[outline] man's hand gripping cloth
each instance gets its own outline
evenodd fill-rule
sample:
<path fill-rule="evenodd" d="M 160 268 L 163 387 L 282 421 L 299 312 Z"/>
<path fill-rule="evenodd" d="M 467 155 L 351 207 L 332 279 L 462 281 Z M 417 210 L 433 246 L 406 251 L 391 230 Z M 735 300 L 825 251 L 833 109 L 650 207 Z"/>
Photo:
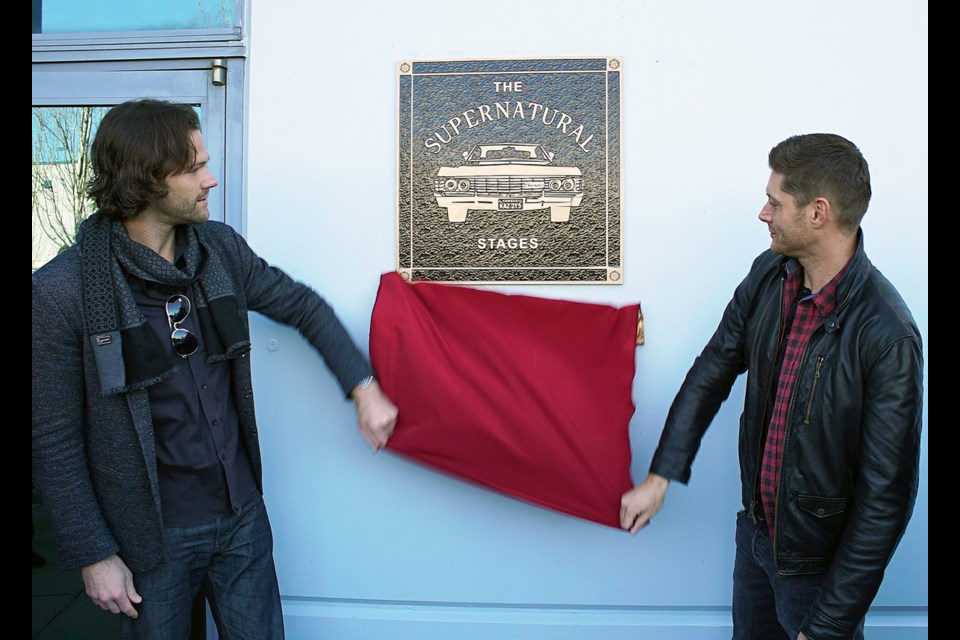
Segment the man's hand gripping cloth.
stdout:
<path fill-rule="evenodd" d="M 618 528 L 621 495 L 633 486 L 630 474 L 631 456 L 628 425 L 635 408 L 632 399 L 636 345 L 642 342 L 640 304 L 621 307 L 505 294 L 456 285 L 425 282 L 408 283 L 396 272 L 382 274 L 371 322 L 370 357 L 381 386 L 399 409 L 397 424 L 387 448 L 429 467 L 553 510 Z"/>

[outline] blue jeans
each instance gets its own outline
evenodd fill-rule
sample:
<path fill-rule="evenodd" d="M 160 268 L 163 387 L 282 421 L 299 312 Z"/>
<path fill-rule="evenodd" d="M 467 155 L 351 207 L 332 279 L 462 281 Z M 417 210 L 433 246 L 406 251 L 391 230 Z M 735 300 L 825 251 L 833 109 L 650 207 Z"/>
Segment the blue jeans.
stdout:
<path fill-rule="evenodd" d="M 765 521 L 759 520 L 753 523 L 745 510 L 737 513 L 736 532 L 736 553 L 733 577 L 733 640 L 796 640 L 799 634 L 802 621 L 809 611 L 816 597 L 824 575 L 779 575 L 774 567 L 772 545 Z M 863 619 L 850 640 L 863 640 Z"/>
<path fill-rule="evenodd" d="M 134 574 L 134 587 L 144 600 L 136 606 L 139 614 L 135 620 L 121 614 L 121 638 L 128 640 L 190 640 L 192 603 L 202 586 L 207 590 L 221 640 L 281 640 L 284 636 L 281 604 L 273 556 L 272 531 L 262 497 L 257 493 L 242 508 L 241 513 L 219 518 L 209 523 L 187 527 L 165 528 L 163 535 L 163 559 L 155 569 Z"/>

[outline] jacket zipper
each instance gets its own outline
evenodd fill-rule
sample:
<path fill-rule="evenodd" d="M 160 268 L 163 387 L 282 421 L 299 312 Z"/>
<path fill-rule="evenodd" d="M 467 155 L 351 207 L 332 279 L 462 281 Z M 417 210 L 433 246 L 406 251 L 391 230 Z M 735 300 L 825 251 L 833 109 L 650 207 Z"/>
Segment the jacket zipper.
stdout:
<path fill-rule="evenodd" d="M 819 379 L 821 374 L 821 370 L 824 359 L 824 356 L 818 356 L 814 375 L 814 379 L 812 384 L 804 417 L 803 424 L 808 426 L 810 423 L 810 416 L 814 397 Z"/>
<path fill-rule="evenodd" d="M 813 394 L 820 376 L 824 357 L 819 355 L 815 371 L 814 382 L 812 387 L 806 415 L 804 419 L 804 424 L 809 424 L 809 418 L 811 409 Z M 782 472 L 782 462 L 783 452 L 786 451 L 790 429 L 790 421 L 794 400 L 791 393 L 791 400 L 786 418 L 783 447 L 781 451 L 779 464 Z M 822 333 L 826 332 L 822 326 L 813 332 L 804 351 L 799 369 L 801 372 L 805 362 L 808 350 L 815 340 Z M 774 567 L 779 568 L 777 553 L 777 539 L 780 531 L 779 527 L 774 526 L 774 535 L 771 541 Z M 781 335 L 777 345 L 778 349 L 783 337 L 783 295 L 785 287 L 785 277 L 781 275 Z M 845 298 L 837 303 L 834 313 L 838 315 L 842 312 L 853 293 L 848 290 Z M 774 516 L 775 522 L 779 519 L 779 511 L 781 510 L 780 491 L 781 484 L 778 479 L 776 494 L 776 508 Z M 750 509 L 751 521 L 756 522 L 754 514 L 757 501 L 755 497 L 751 503 Z M 757 470 L 754 477 L 753 495 L 756 495 L 756 486 L 760 463 L 758 463 Z M 764 404 L 769 403 L 770 387 L 769 380 Z M 763 459 L 758 457 L 758 461 Z"/>
<path fill-rule="evenodd" d="M 756 516 L 759 505 L 757 498 L 757 485 L 763 453 L 763 447 L 762 442 L 758 442 L 757 462 L 756 469 L 753 479 L 751 494 L 753 497 L 749 506 L 748 512 L 748 516 L 754 525 L 757 521 Z M 777 352 L 779 352 L 780 346 L 783 340 L 785 327 L 784 300 L 786 277 L 782 272 L 780 277 L 779 322 L 779 334 L 777 344 Z M 771 368 L 764 398 L 764 408 L 761 414 L 761 420 L 766 418 L 775 371 Z"/>
<path fill-rule="evenodd" d="M 780 528 L 776 526 L 782 506 L 781 499 L 781 481 L 783 466 L 783 456 L 788 446 L 788 441 L 791 434 L 791 418 L 795 403 L 796 394 L 791 390 L 791 397 L 785 418 L 783 443 L 778 462 L 778 469 L 780 469 L 777 480 L 775 503 L 776 505 L 774 516 L 774 535 L 772 541 L 772 550 L 775 568 L 778 566 L 777 557 L 777 551 Z M 802 372 L 806 363 L 810 349 L 823 331 L 821 326 L 812 333 L 804 349 L 797 371 Z M 813 385 L 811 392 L 811 402 L 824 358 L 823 356 L 818 356 Z M 807 408 L 808 412 L 804 419 L 804 424 L 809 424 L 809 412 L 810 408 L 809 403 Z M 802 381 L 799 375 L 794 388 Z"/>

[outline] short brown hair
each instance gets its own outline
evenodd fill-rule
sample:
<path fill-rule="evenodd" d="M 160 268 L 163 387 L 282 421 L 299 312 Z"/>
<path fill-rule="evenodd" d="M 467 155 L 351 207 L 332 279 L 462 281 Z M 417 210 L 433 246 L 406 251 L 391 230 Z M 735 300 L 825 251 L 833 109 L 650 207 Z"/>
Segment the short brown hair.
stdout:
<path fill-rule="evenodd" d="M 826 133 L 813 133 L 793 136 L 777 144 L 769 153 L 769 165 L 772 171 L 783 176 L 782 190 L 794 197 L 798 206 L 804 206 L 819 196 L 827 197 L 836 210 L 838 226 L 847 230 L 856 230 L 865 214 L 872 194 L 868 164 L 856 145 L 839 135 Z"/>

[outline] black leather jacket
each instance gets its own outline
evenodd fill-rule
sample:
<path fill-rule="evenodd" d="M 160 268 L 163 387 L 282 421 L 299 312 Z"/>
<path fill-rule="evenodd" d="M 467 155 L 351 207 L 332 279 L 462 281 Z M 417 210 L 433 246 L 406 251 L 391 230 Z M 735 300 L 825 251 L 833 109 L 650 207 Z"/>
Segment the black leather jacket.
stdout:
<path fill-rule="evenodd" d="M 866 613 L 879 588 L 886 568 L 912 514 L 918 487 L 923 384 L 923 355 L 920 334 L 908 308 L 892 284 L 870 263 L 864 251 L 861 231 L 857 250 L 838 287 L 836 309 L 815 332 L 804 352 L 788 411 L 776 520 L 775 559 L 779 574 L 826 574 L 819 595 L 801 629 L 815 640 L 843 638 Z M 757 257 L 727 306 L 716 331 L 688 373 L 671 407 L 649 471 L 686 484 L 702 437 L 740 373 L 748 372 L 739 430 L 739 452 L 743 508 L 756 513 L 760 462 L 773 385 L 782 319 L 785 262 L 789 260 L 768 250 Z"/>

